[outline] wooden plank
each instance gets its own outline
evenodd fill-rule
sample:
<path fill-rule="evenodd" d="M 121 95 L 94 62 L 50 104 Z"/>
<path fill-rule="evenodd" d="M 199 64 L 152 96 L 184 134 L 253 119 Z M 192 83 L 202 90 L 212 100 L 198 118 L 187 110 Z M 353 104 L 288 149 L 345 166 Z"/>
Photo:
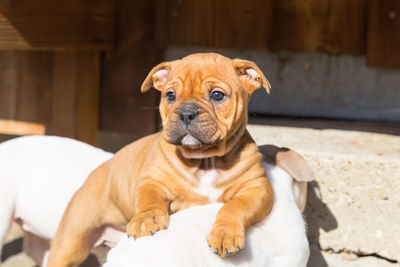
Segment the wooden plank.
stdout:
<path fill-rule="evenodd" d="M 100 65 L 100 55 L 98 51 L 80 51 L 78 52 L 68 51 L 62 52 L 54 52 L 52 88 L 51 123 L 49 130 L 50 134 L 75 138 L 96 146 L 97 140 L 99 113 L 99 87 Z"/>
<path fill-rule="evenodd" d="M 367 65 L 376 67 L 391 68 L 400 68 L 400 55 L 399 51 L 400 47 L 400 1 L 396 0 L 369 0 L 368 28 L 367 51 Z"/>
<path fill-rule="evenodd" d="M 320 51 L 336 54 L 365 54 L 366 50 L 366 32 L 367 24 L 366 20 L 368 3 L 367 0 L 332 0 L 329 15 L 328 23 L 321 33 L 322 37 L 321 46 L 319 50 Z M 326 35 L 323 34 L 326 29 Z"/>
<path fill-rule="evenodd" d="M 0 118 L 5 119 L 39 123 L 48 124 L 49 120 L 49 91 L 51 77 L 50 73 L 52 52 L 2 51 L 0 53 Z"/>
<path fill-rule="evenodd" d="M 114 14 L 115 12 L 113 0 L 95 0 L 91 1 L 73 0 L 56 1 L 52 0 L 20 0 L 14 1 L 4 0 L 0 0 L 0 49 L 112 49 L 114 42 Z"/>
<path fill-rule="evenodd" d="M 158 41 L 164 39 L 166 44 L 183 45 L 191 45 L 221 47 L 250 48 L 257 48 L 266 49 L 270 33 L 272 5 L 273 0 L 247 0 L 241 1 L 221 0 L 217 1 L 211 0 L 184 0 L 180 1 L 168 0 L 167 4 L 161 3 L 159 8 L 165 11 L 164 15 L 157 15 L 165 21 L 157 23 L 159 34 L 157 38 Z"/>
<path fill-rule="evenodd" d="M 93 51 L 82 51 L 77 53 L 76 88 L 76 111 L 75 115 L 76 137 L 77 139 L 93 145 L 97 145 L 97 137 L 99 121 L 99 98 L 100 64 L 100 56 L 99 52 Z"/>
<path fill-rule="evenodd" d="M 152 133 L 157 130 L 158 108 L 159 92 L 154 90 L 143 94 L 140 91 L 140 87 L 151 68 L 162 61 L 162 54 L 163 48 L 156 45 L 154 40 L 156 19 L 155 14 L 154 1 L 138 1 L 122 0 L 119 2 L 118 17 L 118 41 L 116 50 L 108 53 L 105 58 L 103 66 L 101 96 L 101 114 L 100 129 L 104 131 L 133 133 L 138 137 Z"/>
<path fill-rule="evenodd" d="M 315 52 L 317 51 L 338 54 L 361 54 L 365 52 L 366 20 L 365 21 L 367 3 L 366 0 L 290 0 L 279 1 L 274 1 L 271 36 L 269 45 L 272 50 L 285 50 Z"/>
<path fill-rule="evenodd" d="M 51 91 L 51 121 L 48 133 L 55 135 L 75 138 L 75 117 L 76 95 L 76 63 L 76 52 L 68 51 L 62 52 L 54 52 L 53 66 L 52 75 L 53 73 Z"/>
<path fill-rule="evenodd" d="M 46 133 L 50 134 L 75 138 L 91 144 L 96 144 L 99 118 L 99 87 L 100 65 L 100 51 L 59 51 L 55 52 L 29 51 L 8 51 L 0 53 L 0 67 L 0 105 L 0 118 L 12 121 L 21 121 L 25 123 L 36 123 L 46 128 Z M 37 133 L 30 129 L 36 129 L 30 124 L 23 125 L 17 124 L 3 124 L 2 133 L 28 134 Z M 8 132 L 4 129 L 11 127 Z"/>
<path fill-rule="evenodd" d="M 15 118 L 15 111 L 17 99 L 18 78 L 17 75 L 17 64 L 16 60 L 15 53 L 11 51 L 0 51 L 0 118 L 11 119 Z"/>
<path fill-rule="evenodd" d="M 18 87 L 16 107 L 14 119 L 24 121 L 48 124 L 50 120 L 50 96 L 51 78 L 52 56 L 52 52 L 34 51 L 19 51 L 14 53 L 17 60 L 17 71 Z"/>
<path fill-rule="evenodd" d="M 41 135 L 45 134 L 45 126 L 44 124 L 36 123 L 32 123 L 20 121 L 8 120 L 0 119 L 0 134 L 19 135 Z"/>

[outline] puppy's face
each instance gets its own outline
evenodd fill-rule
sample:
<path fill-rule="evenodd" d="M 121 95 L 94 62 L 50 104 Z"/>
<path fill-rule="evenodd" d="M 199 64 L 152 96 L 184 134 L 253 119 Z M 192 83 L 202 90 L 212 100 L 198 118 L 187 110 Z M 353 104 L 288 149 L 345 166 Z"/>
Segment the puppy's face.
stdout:
<path fill-rule="evenodd" d="M 176 61 L 161 63 L 151 71 L 142 86 L 142 91 L 147 91 L 151 86 L 162 92 L 160 107 L 160 112 L 163 124 L 163 134 L 166 141 L 179 147 L 182 152 L 189 157 L 207 157 L 217 155 L 222 155 L 228 152 L 231 143 L 243 134 L 247 121 L 247 104 L 251 93 L 256 89 L 263 86 L 269 91 L 269 84 L 263 74 L 253 62 L 241 60 L 232 60 L 217 54 L 195 54 Z"/>

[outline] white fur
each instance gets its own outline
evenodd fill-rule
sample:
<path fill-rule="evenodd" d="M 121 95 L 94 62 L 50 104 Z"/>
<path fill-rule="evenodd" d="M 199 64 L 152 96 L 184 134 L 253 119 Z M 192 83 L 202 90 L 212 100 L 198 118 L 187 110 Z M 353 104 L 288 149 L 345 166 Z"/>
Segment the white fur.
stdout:
<path fill-rule="evenodd" d="M 223 259 L 210 251 L 206 240 L 218 211 L 222 204 L 218 203 L 190 208 L 172 215 L 168 229 L 157 233 L 153 236 L 134 240 L 125 236 L 114 249 L 110 249 L 105 267 L 152 266 L 174 267 L 195 266 L 235 266 L 302 267 L 306 266 L 309 255 L 309 247 L 305 232 L 304 222 L 300 211 L 297 206 L 292 188 L 293 180 L 288 174 L 279 168 L 263 163 L 264 167 L 272 185 L 275 198 L 272 211 L 264 220 L 250 227 L 246 232 L 246 247 L 237 254 Z"/>
<path fill-rule="evenodd" d="M 182 140 L 182 145 L 191 146 L 197 146 L 201 145 L 200 141 L 196 138 L 189 134 L 186 134 Z"/>
<path fill-rule="evenodd" d="M 251 68 L 247 68 L 245 71 L 249 77 L 249 79 L 254 79 L 260 76 L 259 73 L 255 70 Z"/>
<path fill-rule="evenodd" d="M 165 83 L 168 77 L 169 71 L 166 69 L 161 69 L 159 70 L 155 73 L 154 73 L 153 77 L 156 79 L 158 79 L 160 83 Z"/>
<path fill-rule="evenodd" d="M 113 154 L 72 139 L 50 136 L 30 136 L 17 138 L 0 144 L 0 243 L 4 240 L 12 221 L 18 219 L 25 233 L 24 244 L 24 250 L 39 263 L 43 262 L 48 249 L 48 241 L 53 238 L 65 208 L 75 191 L 83 184 L 90 172 L 105 161 L 111 158 Z"/>
<path fill-rule="evenodd" d="M 192 191 L 194 191 L 199 194 L 205 196 L 212 202 L 216 202 L 219 197 L 222 193 L 222 191 L 218 189 L 214 186 L 215 181 L 217 178 L 218 172 L 214 169 L 210 170 L 203 171 L 203 172 L 199 177 L 199 183 L 195 189 Z"/>

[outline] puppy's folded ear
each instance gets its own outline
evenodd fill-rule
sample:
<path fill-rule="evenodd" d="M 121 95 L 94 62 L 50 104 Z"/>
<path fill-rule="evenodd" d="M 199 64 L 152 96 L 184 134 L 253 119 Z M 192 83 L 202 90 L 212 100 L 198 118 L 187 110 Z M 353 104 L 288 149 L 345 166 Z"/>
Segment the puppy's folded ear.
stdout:
<path fill-rule="evenodd" d="M 233 66 L 236 72 L 250 94 L 257 89 L 261 87 L 265 88 L 268 94 L 269 94 L 271 88 L 270 84 L 262 72 L 257 66 L 254 62 L 240 59 L 233 59 Z"/>
<path fill-rule="evenodd" d="M 161 90 L 167 81 L 171 68 L 171 63 L 169 62 L 163 62 L 153 68 L 147 76 L 143 83 L 142 84 L 141 88 L 141 92 L 146 92 L 152 87 L 158 90 Z"/>
<path fill-rule="evenodd" d="M 307 162 L 301 155 L 294 151 L 286 148 L 280 148 L 276 155 L 276 165 L 288 172 L 292 177 L 298 181 L 303 182 L 301 181 L 309 182 L 315 180 L 315 174 L 313 170 Z"/>
<path fill-rule="evenodd" d="M 304 157 L 295 151 L 292 150 L 285 147 L 279 147 L 272 145 L 263 145 L 258 147 L 259 150 L 262 155 L 264 160 L 283 169 L 291 176 L 296 180 L 300 182 L 309 182 L 315 180 L 315 174 L 313 170 L 304 158 Z"/>

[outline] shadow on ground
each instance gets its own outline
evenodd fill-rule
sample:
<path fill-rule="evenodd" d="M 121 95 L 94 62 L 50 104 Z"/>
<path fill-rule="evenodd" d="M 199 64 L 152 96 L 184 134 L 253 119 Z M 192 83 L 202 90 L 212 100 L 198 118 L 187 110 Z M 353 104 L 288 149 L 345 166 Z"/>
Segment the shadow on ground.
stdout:
<path fill-rule="evenodd" d="M 23 238 L 21 237 L 4 244 L 4 245 L 2 249 L 2 254 L 0 264 L 10 257 L 19 254 L 19 253 L 23 253 Z M 100 266 L 100 264 L 95 256 L 91 254 L 86 260 L 85 262 L 80 265 L 80 267 L 96 267 Z"/>
<path fill-rule="evenodd" d="M 278 126 L 291 127 L 319 129 L 331 129 L 342 130 L 355 131 L 370 132 L 387 134 L 396 135 L 400 135 L 400 123 L 390 122 L 357 121 L 343 120 L 323 119 L 301 118 L 270 116 L 259 115 L 254 114 L 250 114 L 249 119 L 249 124 L 263 125 Z"/>
<path fill-rule="evenodd" d="M 338 223 L 334 215 L 327 206 L 322 200 L 319 192 L 319 185 L 316 181 L 309 183 L 308 188 L 307 204 L 305 214 L 307 225 L 307 234 L 310 244 L 310 249 L 311 253 L 309 261 L 307 267 L 328 267 L 327 263 L 323 257 L 320 248 L 319 241 L 320 235 L 319 237 L 320 228 L 326 232 L 336 229 L 338 227 Z"/>

